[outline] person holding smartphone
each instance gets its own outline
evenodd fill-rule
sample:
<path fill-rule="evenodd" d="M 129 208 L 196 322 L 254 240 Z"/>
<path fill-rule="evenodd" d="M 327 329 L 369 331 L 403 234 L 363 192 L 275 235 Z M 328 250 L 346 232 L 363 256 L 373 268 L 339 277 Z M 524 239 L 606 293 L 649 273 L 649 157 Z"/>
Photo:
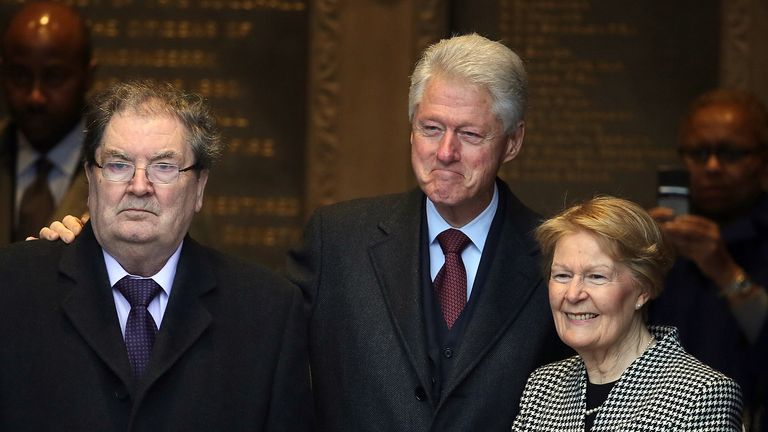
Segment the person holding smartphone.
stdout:
<path fill-rule="evenodd" d="M 649 210 L 677 251 L 678 258 L 667 279 L 665 292 L 650 309 L 650 322 L 678 326 L 683 346 L 696 357 L 738 381 L 744 390 L 747 413 L 744 417 L 751 416 L 753 420 L 749 430 L 768 431 L 766 404 L 768 390 L 765 367 L 768 362 L 768 331 L 766 321 L 768 306 L 768 199 L 763 184 L 768 165 L 768 112 L 756 97 L 746 92 L 727 90 L 715 90 L 699 96 L 692 104 L 681 125 L 679 154 L 690 176 L 690 214 L 677 214 L 671 208 L 659 207 Z"/>

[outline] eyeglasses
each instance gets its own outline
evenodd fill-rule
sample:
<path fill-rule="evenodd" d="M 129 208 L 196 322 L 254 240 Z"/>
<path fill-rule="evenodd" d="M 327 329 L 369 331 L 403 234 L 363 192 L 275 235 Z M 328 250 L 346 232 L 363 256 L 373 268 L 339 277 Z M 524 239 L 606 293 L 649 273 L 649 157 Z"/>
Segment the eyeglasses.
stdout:
<path fill-rule="evenodd" d="M 697 164 L 705 164 L 713 154 L 719 162 L 728 164 L 737 163 L 752 155 L 760 152 L 760 149 L 745 149 L 728 146 L 715 146 L 711 147 L 678 148 L 678 151 L 682 158 L 686 158 Z"/>
<path fill-rule="evenodd" d="M 169 184 L 175 182 L 181 173 L 197 168 L 197 163 L 188 167 L 180 169 L 178 165 L 167 163 L 155 163 L 147 165 L 145 168 L 137 168 L 133 163 L 121 161 L 109 161 L 101 165 L 94 163 L 94 165 L 102 170 L 102 174 L 106 180 L 113 182 L 128 182 L 133 179 L 137 169 L 143 169 L 148 180 L 154 184 Z"/>

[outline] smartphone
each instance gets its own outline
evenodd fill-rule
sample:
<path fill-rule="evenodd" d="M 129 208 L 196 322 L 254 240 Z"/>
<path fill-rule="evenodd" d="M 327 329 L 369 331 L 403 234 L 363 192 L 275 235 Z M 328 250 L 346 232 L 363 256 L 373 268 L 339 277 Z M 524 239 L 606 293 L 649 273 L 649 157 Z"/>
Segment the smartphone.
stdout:
<path fill-rule="evenodd" d="M 672 209 L 676 215 L 688 214 L 690 210 L 689 189 L 689 174 L 684 168 L 677 166 L 660 166 L 657 171 L 657 181 L 658 185 L 657 192 L 657 204 L 658 206 Z"/>

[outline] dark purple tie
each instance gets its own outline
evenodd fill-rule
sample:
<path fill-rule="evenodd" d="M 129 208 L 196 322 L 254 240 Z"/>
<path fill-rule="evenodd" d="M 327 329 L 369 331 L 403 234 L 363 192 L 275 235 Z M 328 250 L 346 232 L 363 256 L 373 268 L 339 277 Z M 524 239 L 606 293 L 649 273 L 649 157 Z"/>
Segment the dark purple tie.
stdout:
<path fill-rule="evenodd" d="M 128 301 L 131 307 L 127 320 L 125 332 L 125 343 L 129 360 L 131 364 L 134 379 L 138 380 L 143 374 L 148 363 L 157 332 L 157 327 L 151 315 L 146 307 L 160 291 L 160 287 L 153 279 L 139 279 L 126 276 L 114 285 Z"/>
<path fill-rule="evenodd" d="M 54 210 L 54 199 L 49 186 L 48 180 L 48 176 L 53 166 L 45 156 L 41 156 L 36 163 L 36 176 L 33 182 L 25 190 L 20 201 L 19 212 L 19 221 L 15 237 L 16 242 L 23 240 L 28 236 L 37 236 L 42 227 L 47 226 Z"/>
<path fill-rule="evenodd" d="M 438 273 L 434 281 L 434 288 L 439 301 L 444 318 L 448 328 L 451 329 L 464 307 L 467 299 L 467 281 L 466 270 L 461 257 L 461 252 L 470 243 L 470 239 L 460 231 L 452 228 L 440 233 L 437 238 L 445 256 L 445 263 Z"/>

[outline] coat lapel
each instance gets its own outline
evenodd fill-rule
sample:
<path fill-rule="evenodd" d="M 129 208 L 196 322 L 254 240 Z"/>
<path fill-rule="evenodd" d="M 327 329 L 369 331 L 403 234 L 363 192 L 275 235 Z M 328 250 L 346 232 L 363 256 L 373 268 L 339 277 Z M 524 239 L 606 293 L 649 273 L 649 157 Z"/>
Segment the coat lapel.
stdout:
<path fill-rule="evenodd" d="M 122 381 L 126 388 L 130 388 L 131 384 L 130 366 L 124 344 L 102 253 L 89 223 L 72 247 L 66 248 L 60 264 L 60 273 L 64 276 L 62 284 L 71 286 L 70 292 L 62 299 L 62 309 L 80 335 L 104 362 Z"/>
<path fill-rule="evenodd" d="M 370 259 L 395 328 L 402 341 L 411 362 L 419 377 L 421 385 L 426 389 L 430 389 L 426 347 L 426 325 L 422 306 L 420 250 L 422 240 L 421 236 L 422 212 L 425 197 L 418 189 L 406 194 L 400 205 L 391 210 L 391 216 L 379 224 L 380 235 L 372 243 L 369 249 Z"/>
<path fill-rule="evenodd" d="M 497 235 L 495 249 L 490 243 L 491 239 L 486 243 L 486 247 L 491 246 L 491 250 L 484 251 L 479 269 L 488 268 L 482 290 L 477 298 L 471 300 L 477 302 L 470 321 L 463 336 L 455 368 L 442 393 L 443 400 L 458 386 L 517 318 L 541 283 L 538 258 L 538 250 L 535 244 L 528 239 L 528 231 L 533 228 L 531 220 L 526 218 L 529 212 L 509 191 L 505 184 L 499 182 L 500 202 L 500 211 L 504 205 L 500 229 Z"/>
<path fill-rule="evenodd" d="M 131 376 L 131 368 L 120 328 L 101 249 L 94 236 L 89 223 L 73 246 L 65 250 L 60 267 L 66 284 L 71 286 L 70 293 L 62 300 L 62 309 L 80 335 L 104 362 L 122 381 L 126 388 L 134 394 L 134 408 L 138 407 L 147 389 L 174 364 L 189 347 L 196 341 L 211 322 L 211 315 L 198 298 L 215 287 L 212 265 L 203 257 L 204 251 L 195 241 L 186 237 L 173 284 L 173 288 L 147 370 L 138 387 L 134 387 Z"/>
<path fill-rule="evenodd" d="M 572 373 L 572 375 L 565 380 L 568 384 L 562 387 L 570 389 L 565 397 L 566 401 L 566 405 L 562 411 L 568 416 L 569 424 L 579 425 L 573 432 L 579 432 L 584 430 L 585 422 L 584 411 L 586 408 L 586 385 L 587 381 L 585 365 L 580 359 Z M 593 424 L 593 430 L 595 430 L 596 424 Z"/>
<path fill-rule="evenodd" d="M 212 321 L 212 317 L 201 301 L 200 297 L 215 288 L 216 282 L 212 265 L 205 257 L 204 249 L 187 235 L 184 242 L 171 294 L 157 337 L 147 369 L 140 385 L 137 397 L 137 404 L 146 392 L 199 338 Z"/>
<path fill-rule="evenodd" d="M 181 254 L 172 292 L 153 350 L 147 370 L 137 388 L 132 382 L 131 371 L 116 312 L 102 251 L 95 238 L 89 222 L 72 247 L 66 249 L 60 267 L 60 272 L 64 277 L 64 284 L 72 286 L 70 292 L 62 301 L 62 309 L 80 335 L 113 372 L 120 378 L 127 389 L 134 394 L 134 410 L 138 408 L 145 393 L 180 357 L 200 336 L 212 321 L 210 313 L 200 302 L 200 296 L 215 288 L 215 280 L 210 262 L 203 257 L 204 251 L 195 241 L 187 236 Z"/>

